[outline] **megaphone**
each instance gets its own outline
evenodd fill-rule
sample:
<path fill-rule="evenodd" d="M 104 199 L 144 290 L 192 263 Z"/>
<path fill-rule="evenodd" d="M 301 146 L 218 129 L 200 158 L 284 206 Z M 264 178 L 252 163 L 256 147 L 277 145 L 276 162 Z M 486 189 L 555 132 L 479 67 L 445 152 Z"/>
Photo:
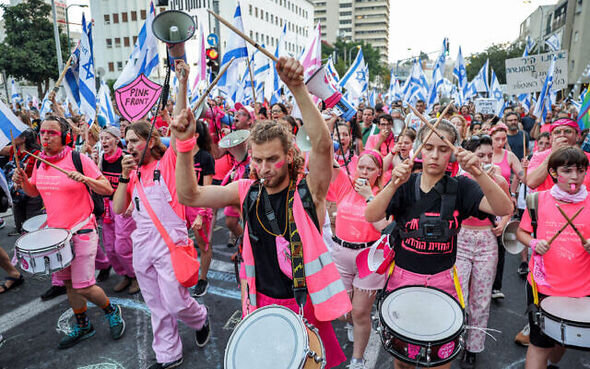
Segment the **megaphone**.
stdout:
<path fill-rule="evenodd" d="M 307 152 L 311 151 L 312 146 L 311 145 L 311 141 L 305 130 L 304 126 L 301 126 L 298 131 L 296 137 L 296 144 L 299 149 L 303 152 Z"/>
<path fill-rule="evenodd" d="M 524 250 L 526 246 L 517 240 L 516 233 L 520 223 L 520 221 L 516 220 L 512 220 L 505 226 L 503 231 L 501 240 L 507 252 L 511 254 L 520 254 Z"/>
<path fill-rule="evenodd" d="M 220 148 L 227 149 L 234 158 L 236 160 L 239 162 L 243 161 L 246 157 L 247 154 L 248 140 L 250 134 L 250 130 L 237 130 L 227 135 L 220 140 L 218 145 Z"/>
<path fill-rule="evenodd" d="M 327 108 L 333 108 L 334 111 L 346 121 L 348 121 L 353 118 L 356 113 L 356 109 L 346 100 L 338 90 L 334 81 L 324 65 L 323 65 L 307 80 L 306 85 L 309 92 L 314 95 L 323 100 Z"/>
<path fill-rule="evenodd" d="M 170 10 L 159 13 L 154 19 L 152 25 L 152 30 L 155 37 L 167 44 L 168 52 L 171 64 L 170 68 L 174 71 L 175 59 L 181 59 L 187 61 L 184 43 L 194 35 L 195 31 L 195 23 L 192 17 L 184 12 L 176 10 Z"/>

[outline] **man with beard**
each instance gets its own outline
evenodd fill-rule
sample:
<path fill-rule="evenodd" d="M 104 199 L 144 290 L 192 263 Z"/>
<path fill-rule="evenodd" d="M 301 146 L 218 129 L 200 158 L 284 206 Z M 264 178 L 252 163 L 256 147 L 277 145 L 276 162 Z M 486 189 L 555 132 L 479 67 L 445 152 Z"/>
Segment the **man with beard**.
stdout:
<path fill-rule="evenodd" d="M 512 151 L 517 157 L 520 161 L 525 156 L 525 152 L 528 152 L 529 138 L 528 134 L 524 131 L 519 128 L 520 118 L 519 114 L 514 112 L 510 112 L 504 116 L 504 120 L 508 128 L 507 137 L 508 143 Z M 525 140 L 526 147 L 523 148 L 523 134 L 525 137 L 524 142 Z"/>

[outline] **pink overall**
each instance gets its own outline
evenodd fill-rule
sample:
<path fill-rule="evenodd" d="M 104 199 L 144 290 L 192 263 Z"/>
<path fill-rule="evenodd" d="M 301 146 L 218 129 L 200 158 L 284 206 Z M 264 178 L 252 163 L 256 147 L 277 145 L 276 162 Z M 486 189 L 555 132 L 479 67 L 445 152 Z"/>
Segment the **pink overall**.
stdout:
<path fill-rule="evenodd" d="M 134 278 L 135 274 L 132 263 L 133 247 L 131 236 L 136 227 L 135 222 L 132 217 L 126 217 L 121 214 L 116 214 L 113 209 L 113 202 L 110 200 L 105 200 L 105 213 L 108 212 L 109 217 L 103 218 L 102 231 L 102 235 L 103 245 L 107 256 L 115 272 L 119 275 Z M 108 210 L 106 207 L 108 204 Z"/>
<path fill-rule="evenodd" d="M 137 226 L 132 235 L 133 245 L 133 265 L 143 298 L 151 311 L 151 318 L 153 333 L 153 341 L 152 345 L 158 363 L 164 363 L 174 361 L 182 357 L 182 344 L 178 331 L 177 319 L 182 321 L 191 328 L 197 330 L 202 328 L 206 321 L 207 315 L 206 307 L 197 303 L 190 295 L 188 289 L 182 286 L 177 280 L 175 276 L 168 247 L 157 230 L 145 208 L 140 200 L 138 212 L 136 208 L 132 214 Z M 144 188 L 147 199 L 162 224 L 174 242 L 187 240 L 188 235 L 185 221 L 176 214 L 168 202 L 173 201 L 163 177 L 153 185 Z M 139 198 L 135 188 L 133 194 L 133 199 Z"/>
<path fill-rule="evenodd" d="M 106 269 L 110 266 L 111 266 L 111 263 L 105 252 L 99 244 L 97 248 L 97 250 L 95 262 L 95 269 L 99 270 Z"/>

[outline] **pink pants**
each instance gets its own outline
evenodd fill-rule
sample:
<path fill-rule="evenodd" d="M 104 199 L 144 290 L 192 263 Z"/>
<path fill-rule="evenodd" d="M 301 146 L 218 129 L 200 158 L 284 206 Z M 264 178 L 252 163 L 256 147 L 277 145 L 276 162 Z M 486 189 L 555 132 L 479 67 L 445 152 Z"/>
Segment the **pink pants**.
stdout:
<path fill-rule="evenodd" d="M 131 234 L 136 227 L 135 222 L 132 217 L 125 217 L 119 214 L 115 214 L 112 201 L 108 201 L 111 221 L 103 221 L 102 230 L 102 235 L 103 245 L 107 256 L 115 272 L 119 275 L 134 278 L 135 274 L 132 263 L 133 247 L 131 238 Z"/>
<path fill-rule="evenodd" d="M 431 275 L 414 273 L 396 266 L 395 266 L 393 274 L 389 280 L 386 290 L 391 291 L 406 286 L 416 285 L 437 288 L 446 292 L 453 296 L 458 301 L 458 296 L 454 284 L 452 273 L 453 273 L 452 269 L 447 270 Z"/>
<path fill-rule="evenodd" d="M 80 234 L 72 236 L 75 257 L 72 261 L 70 266 L 60 271 L 53 273 L 53 278 L 62 282 L 62 286 L 64 281 L 71 280 L 73 288 L 80 289 L 92 286 L 96 283 L 95 276 L 95 271 L 94 267 L 96 254 L 98 246 L 98 235 L 94 229 L 91 233 Z"/>
<path fill-rule="evenodd" d="M 494 281 L 498 256 L 497 241 L 491 230 L 478 230 L 462 228 L 457 239 L 457 256 L 456 265 L 462 282 L 462 289 L 467 308 L 469 326 L 485 329 L 487 326 L 490 310 L 492 285 Z M 478 329 L 468 329 L 466 349 L 471 352 L 478 353 L 483 351 L 486 336 L 484 332 Z"/>
<path fill-rule="evenodd" d="M 111 263 L 109 259 L 99 243 L 97 246 L 97 249 L 95 261 L 95 269 L 100 270 L 106 269 L 110 267 Z"/>
<path fill-rule="evenodd" d="M 311 302 L 311 298 L 308 295 L 306 304 L 304 307 L 304 316 L 308 322 L 318 329 L 319 334 L 325 349 L 327 362 L 326 368 L 328 369 L 337 366 L 346 360 L 345 354 L 343 353 L 332 326 L 331 322 L 318 321 L 315 317 L 313 306 Z M 286 307 L 297 313 L 299 312 L 299 307 L 294 299 L 276 299 L 257 293 L 257 303 L 259 307 L 275 304 Z"/>

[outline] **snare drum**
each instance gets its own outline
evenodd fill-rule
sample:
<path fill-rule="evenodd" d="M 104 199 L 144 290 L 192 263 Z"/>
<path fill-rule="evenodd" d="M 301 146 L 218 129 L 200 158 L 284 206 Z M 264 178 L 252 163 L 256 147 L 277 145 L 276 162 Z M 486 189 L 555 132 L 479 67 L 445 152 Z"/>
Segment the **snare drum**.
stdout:
<path fill-rule="evenodd" d="M 590 349 L 590 297 L 575 298 L 565 297 L 549 296 L 540 301 L 540 310 L 538 313 L 538 320 L 541 331 L 546 335 L 565 346 L 581 349 Z"/>
<path fill-rule="evenodd" d="M 224 369 L 321 369 L 325 367 L 326 361 L 325 351 L 317 330 L 290 309 L 277 305 L 270 305 L 258 309 L 244 318 L 236 327 L 229 339 L 225 352 L 224 363 Z"/>
<path fill-rule="evenodd" d="M 397 359 L 407 363 L 427 367 L 438 366 L 451 361 L 459 354 L 464 344 L 463 335 L 465 328 L 465 314 L 459 303 L 449 294 L 436 288 L 419 286 L 405 286 L 390 292 L 378 302 L 380 321 L 379 331 L 384 348 Z"/>
<path fill-rule="evenodd" d="M 25 234 L 17 239 L 15 246 L 17 256 L 21 269 L 26 272 L 33 274 L 49 274 L 63 269 L 69 266 L 74 257 L 73 250 L 71 244 L 71 234 L 67 229 L 53 228 L 45 228 Z"/>
<path fill-rule="evenodd" d="M 47 226 L 47 214 L 42 214 L 30 218 L 25 221 L 22 225 L 22 229 L 27 233 L 29 233 L 38 230 Z"/>

